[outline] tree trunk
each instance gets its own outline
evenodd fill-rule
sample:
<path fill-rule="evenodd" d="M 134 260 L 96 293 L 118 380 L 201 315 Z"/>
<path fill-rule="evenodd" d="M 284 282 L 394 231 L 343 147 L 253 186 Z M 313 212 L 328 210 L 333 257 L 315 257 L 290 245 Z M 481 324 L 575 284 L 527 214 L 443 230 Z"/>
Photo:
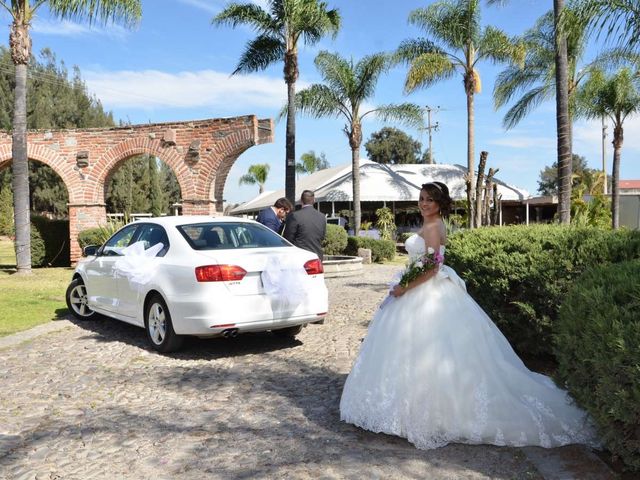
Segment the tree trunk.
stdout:
<path fill-rule="evenodd" d="M 490 168 L 487 175 L 485 187 L 484 206 L 484 222 L 487 226 L 492 224 L 491 207 L 491 199 L 493 194 L 494 210 L 496 205 L 496 196 L 494 191 L 494 187 L 493 178 L 499 169 L 494 170 L 493 168 Z"/>
<path fill-rule="evenodd" d="M 297 59 L 297 55 L 295 51 L 290 51 L 285 54 L 285 64 L 284 69 L 285 81 L 287 84 L 287 111 L 286 134 L 286 150 L 285 154 L 286 158 L 285 169 L 285 195 L 295 206 L 296 198 L 296 183 L 295 160 L 295 142 L 296 138 L 295 125 L 295 116 L 296 112 L 295 103 L 295 96 L 296 90 L 295 86 L 298 75 Z"/>
<path fill-rule="evenodd" d="M 568 99 L 568 65 L 566 36 L 560 34 L 556 28 L 555 59 L 556 71 L 556 108 L 557 142 L 558 186 L 558 216 L 561 224 L 569 224 L 570 220 L 572 168 L 571 149 L 571 138 Z M 555 24 L 557 28 L 560 15 L 564 7 L 564 0 L 554 0 L 554 12 Z"/>
<path fill-rule="evenodd" d="M 482 150 L 480 157 L 479 163 L 478 174 L 476 181 L 475 195 L 476 197 L 475 220 L 474 225 L 478 227 L 482 226 L 482 217 L 483 207 L 482 209 L 483 195 L 484 172 L 486 165 L 488 152 Z"/>
<path fill-rule="evenodd" d="M 475 217 L 474 210 L 473 183 L 474 184 L 474 119 L 474 99 L 472 93 L 467 93 L 467 111 L 468 115 L 467 122 L 467 164 L 468 169 L 467 188 L 467 200 L 468 222 L 468 227 L 473 228 L 476 226 L 474 221 Z"/>
<path fill-rule="evenodd" d="M 29 190 L 29 174 L 27 150 L 27 114 L 26 110 L 27 96 L 27 68 L 31 44 L 28 32 L 28 25 L 20 25 L 13 23 L 10 38 L 10 44 L 12 57 L 15 67 L 14 109 L 12 139 L 12 183 L 14 198 L 15 248 L 18 274 L 31 274 L 31 262 Z"/>
<path fill-rule="evenodd" d="M 619 181 L 620 169 L 621 151 L 623 143 L 623 128 L 621 123 L 616 122 L 614 126 L 613 153 L 612 175 L 611 178 L 612 183 L 611 196 L 612 227 L 614 230 L 619 228 Z"/>
<path fill-rule="evenodd" d="M 361 126 L 354 122 L 349 137 L 349 141 L 352 152 L 352 195 L 353 199 L 354 225 L 354 235 L 358 236 L 361 224 L 360 184 L 359 168 L 360 152 L 360 147 L 362 140 L 362 135 Z"/>

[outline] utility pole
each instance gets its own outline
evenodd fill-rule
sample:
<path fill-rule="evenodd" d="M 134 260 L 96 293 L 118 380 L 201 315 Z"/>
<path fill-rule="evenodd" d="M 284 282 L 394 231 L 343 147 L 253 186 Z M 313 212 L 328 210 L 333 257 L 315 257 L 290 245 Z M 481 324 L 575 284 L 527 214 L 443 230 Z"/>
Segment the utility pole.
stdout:
<path fill-rule="evenodd" d="M 440 107 L 436 105 L 435 109 L 434 109 L 427 105 L 425 108 L 427 112 L 428 122 L 428 126 L 425 128 L 428 132 L 428 140 L 429 144 L 428 149 L 428 155 L 427 164 L 433 164 L 432 147 L 432 130 L 437 131 L 439 127 L 438 121 L 433 126 L 431 123 L 431 114 L 433 110 L 435 114 L 439 111 Z"/>
<path fill-rule="evenodd" d="M 608 188 L 607 184 L 606 161 L 606 138 L 607 136 L 606 131 L 607 127 L 605 124 L 605 119 L 604 114 L 601 118 L 602 122 L 602 168 L 604 180 L 603 191 L 604 194 L 607 195 Z"/>

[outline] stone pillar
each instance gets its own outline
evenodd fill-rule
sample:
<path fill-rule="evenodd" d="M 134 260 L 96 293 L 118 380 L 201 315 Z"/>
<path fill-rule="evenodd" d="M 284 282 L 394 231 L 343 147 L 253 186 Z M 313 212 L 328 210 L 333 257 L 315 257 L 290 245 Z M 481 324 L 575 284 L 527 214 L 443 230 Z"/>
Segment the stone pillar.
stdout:
<path fill-rule="evenodd" d="M 107 223 L 106 211 L 105 204 L 72 204 L 68 204 L 69 210 L 69 224 L 70 246 L 70 260 L 72 265 L 76 263 L 82 256 L 82 251 L 77 239 L 79 232 L 90 228 L 94 228 Z"/>
<path fill-rule="evenodd" d="M 182 199 L 182 215 L 200 215 L 211 216 L 213 217 L 222 215 L 222 201 L 218 202 L 213 200 L 193 199 Z"/>

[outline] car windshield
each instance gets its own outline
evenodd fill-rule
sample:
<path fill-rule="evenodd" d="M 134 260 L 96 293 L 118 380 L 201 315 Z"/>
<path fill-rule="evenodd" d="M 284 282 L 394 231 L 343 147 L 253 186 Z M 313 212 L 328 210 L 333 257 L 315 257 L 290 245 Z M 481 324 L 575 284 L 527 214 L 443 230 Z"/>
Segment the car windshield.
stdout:
<path fill-rule="evenodd" d="M 176 226 L 177 228 L 194 250 L 233 249 L 275 247 L 282 247 L 291 246 L 283 238 L 271 230 L 259 224 L 239 222 L 230 222 L 218 223 L 212 222 Z"/>

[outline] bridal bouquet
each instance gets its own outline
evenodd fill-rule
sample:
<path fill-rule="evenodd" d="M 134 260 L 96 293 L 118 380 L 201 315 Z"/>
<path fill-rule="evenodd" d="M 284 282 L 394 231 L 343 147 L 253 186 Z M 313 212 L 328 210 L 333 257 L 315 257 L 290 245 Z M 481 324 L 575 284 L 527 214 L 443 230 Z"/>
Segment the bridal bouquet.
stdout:
<path fill-rule="evenodd" d="M 402 287 L 406 287 L 409 283 L 423 274 L 435 268 L 443 263 L 444 259 L 443 255 L 442 255 L 429 246 L 426 253 L 410 261 L 403 272 L 399 282 Z"/>

